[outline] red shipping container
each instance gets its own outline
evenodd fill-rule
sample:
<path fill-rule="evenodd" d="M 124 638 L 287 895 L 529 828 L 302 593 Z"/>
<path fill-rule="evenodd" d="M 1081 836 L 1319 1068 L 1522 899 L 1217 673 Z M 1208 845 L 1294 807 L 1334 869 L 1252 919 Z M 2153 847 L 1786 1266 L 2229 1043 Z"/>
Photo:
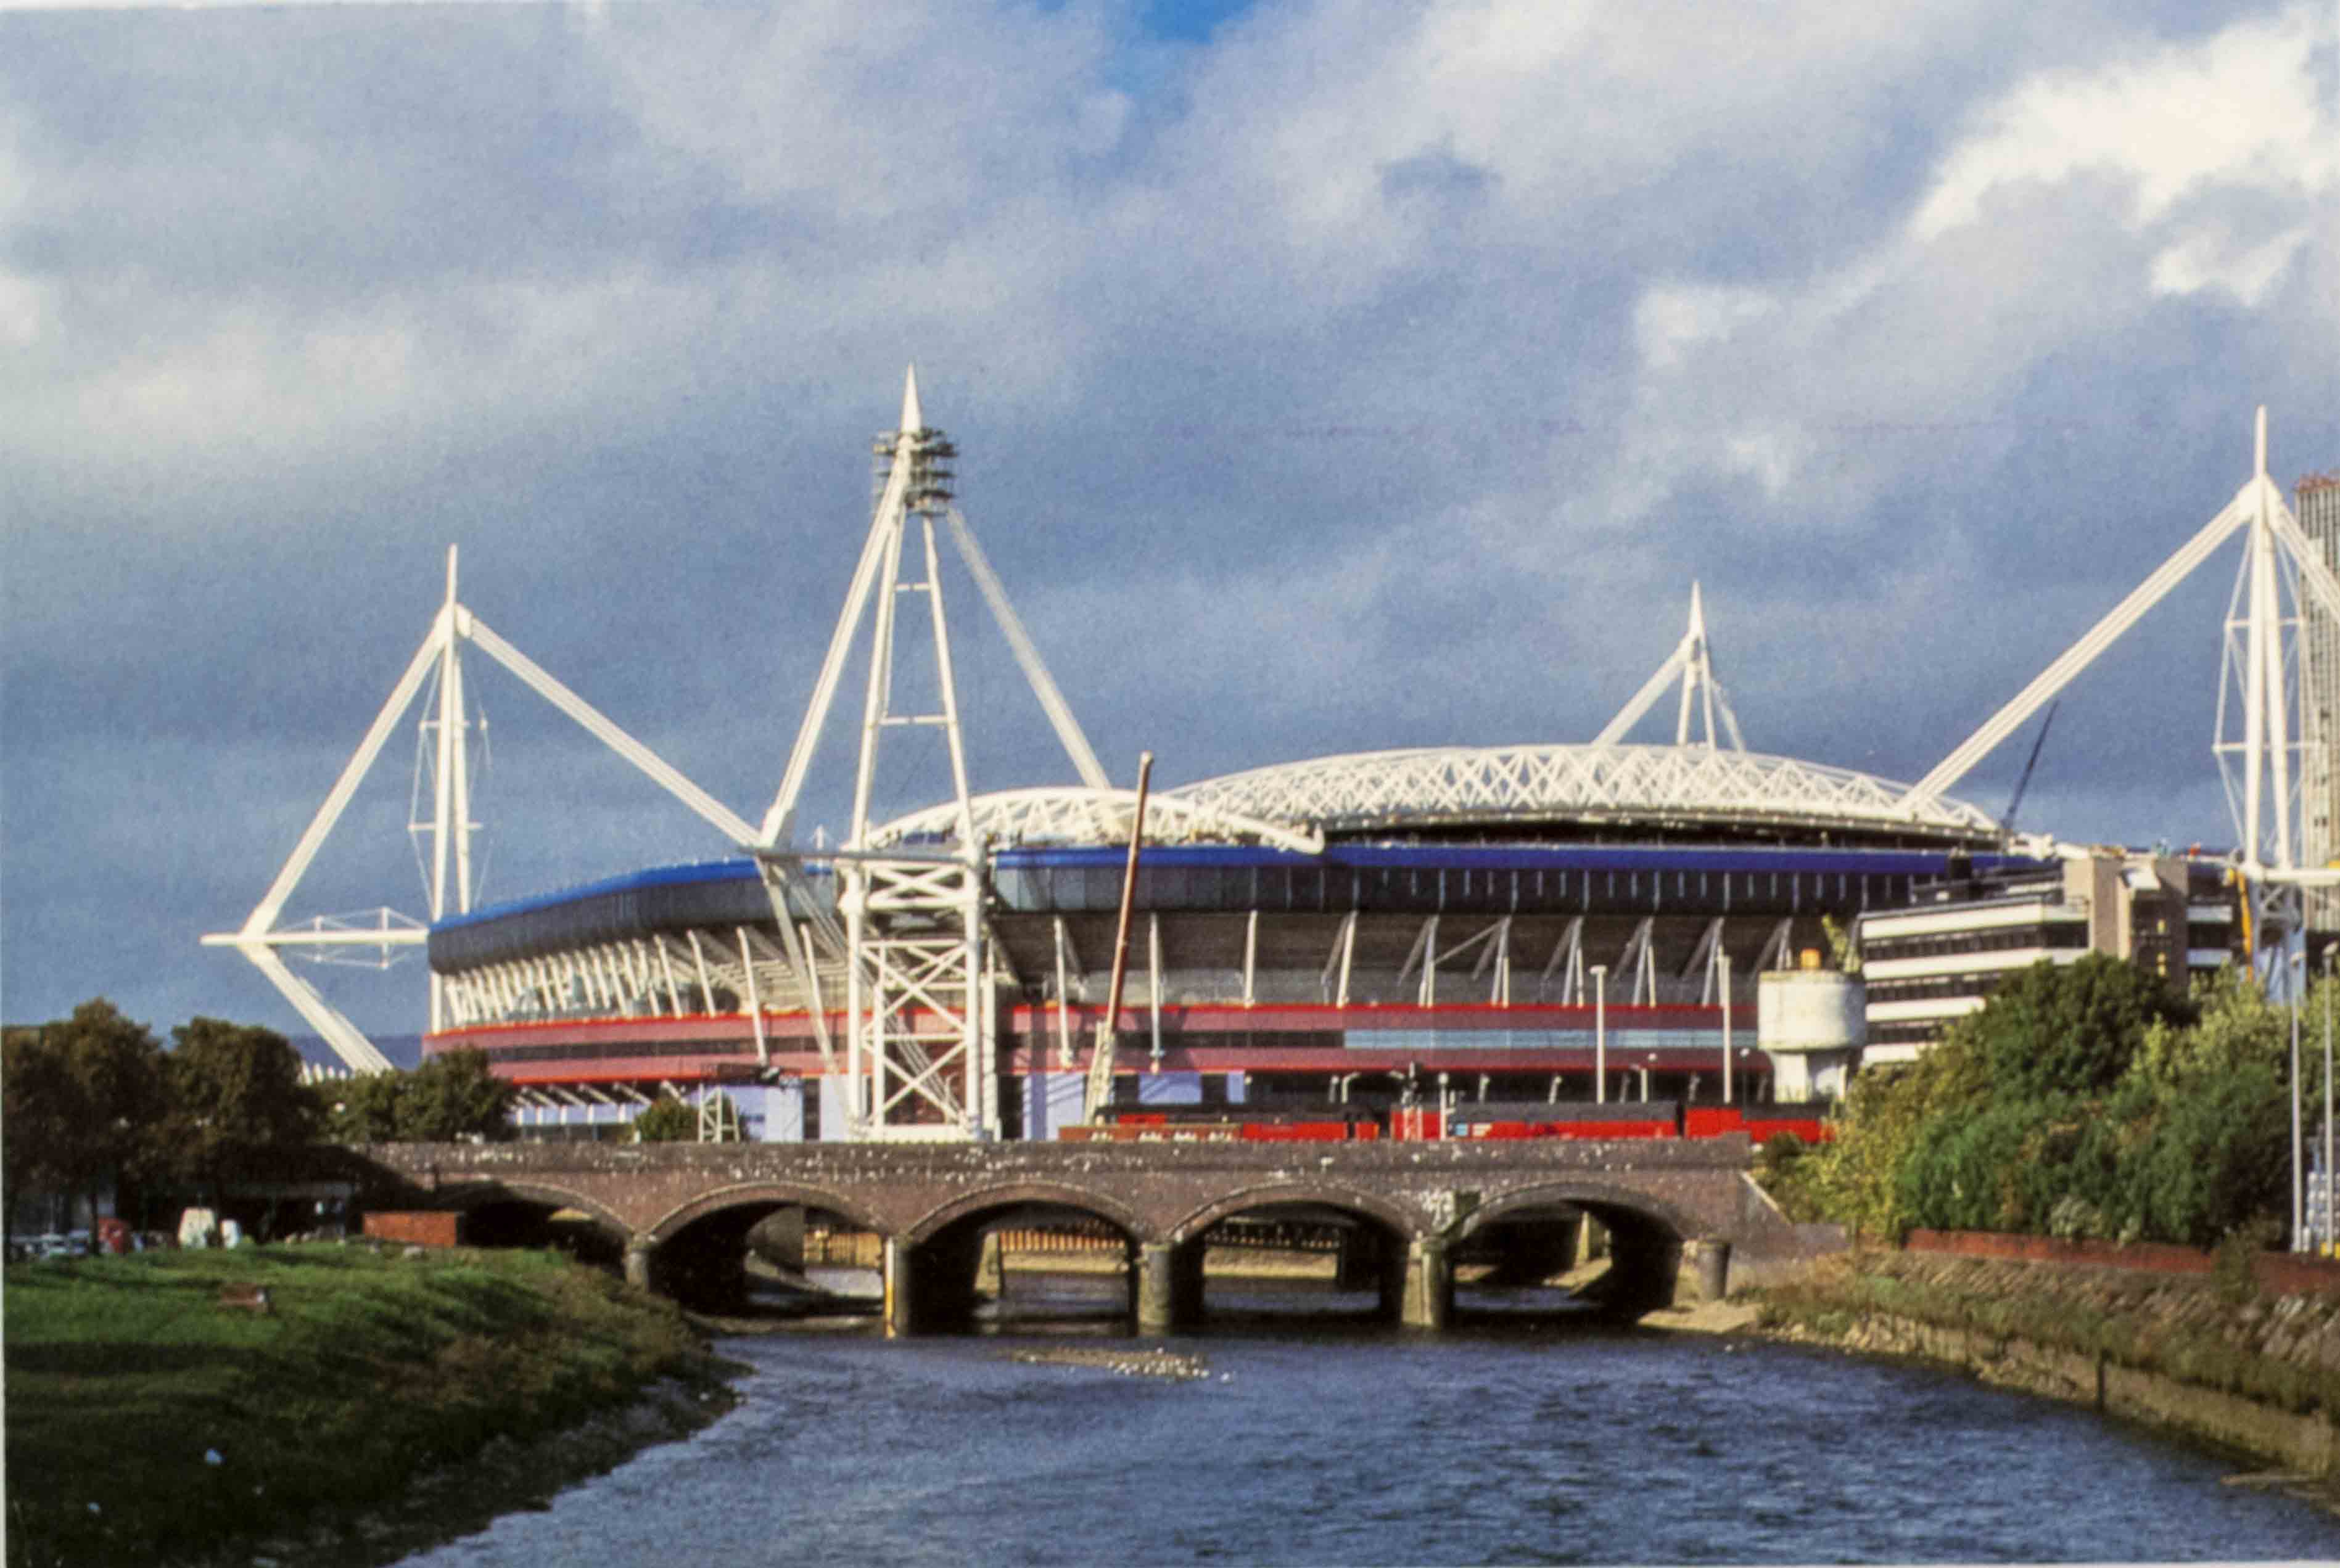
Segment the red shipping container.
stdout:
<path fill-rule="evenodd" d="M 387 1241 L 433 1247 L 453 1247 L 459 1244 L 462 1215 L 454 1211 L 386 1211 L 367 1213 L 364 1217 L 363 1235 Z"/>

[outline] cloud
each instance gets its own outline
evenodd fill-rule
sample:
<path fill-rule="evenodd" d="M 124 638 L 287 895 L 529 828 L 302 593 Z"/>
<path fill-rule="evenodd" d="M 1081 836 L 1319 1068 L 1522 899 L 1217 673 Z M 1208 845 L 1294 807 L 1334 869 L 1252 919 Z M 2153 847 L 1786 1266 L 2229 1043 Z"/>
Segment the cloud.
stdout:
<path fill-rule="evenodd" d="M 466 602 L 540 661 L 752 819 L 775 785 L 867 520 L 869 434 L 892 419 L 902 365 L 918 360 L 929 414 L 960 442 L 960 498 L 1110 767 L 1149 746 L 1174 779 L 1378 745 L 1590 735 L 1672 646 L 1698 578 L 1740 715 L 1758 747 L 1916 777 L 2233 492 L 2255 401 L 2272 402 L 2279 463 L 2340 462 L 2340 281 L 2317 225 L 2336 197 L 2328 6 L 1919 4 L 1869 22 L 1814 0 L 1741 20 L 1690 5 L 1324 3 L 1246 9 L 1179 38 L 1125 6 L 339 7 L 0 17 L 0 783 L 8 1013 L 41 1017 L 102 989 L 138 986 L 166 1020 L 206 995 L 186 942 L 246 909 L 436 609 L 445 545 L 461 544 Z M 2218 584 L 2188 590 L 2075 688 L 2049 745 L 2098 770 L 2038 796 L 2090 835 L 2217 835 L 2216 794 L 2133 782 L 2206 773 Z M 510 893 L 707 853 L 695 826 L 485 679 L 499 727 Z M 1049 777 L 1055 747 L 968 599 L 954 600 L 980 787 Z M 906 807 L 941 776 L 908 752 L 886 787 Z M 175 845 L 164 897 L 124 839 Z M 842 823 L 842 786 L 820 777 L 808 820 Z M 2020 763 L 1998 757 L 1970 785 L 1988 803 Z"/>
<path fill-rule="evenodd" d="M 2147 223 L 2169 212 L 2184 196 L 2209 185 L 2242 183 L 2303 192 L 2326 188 L 2340 173 L 2340 153 L 2330 138 L 2302 134 L 2331 115 L 2319 90 L 2317 52 L 2331 47 L 2328 10 L 2302 4 L 2272 15 L 2246 17 L 2204 42 L 2186 41 L 2085 68 L 2058 71 L 2028 80 L 1976 113 L 1970 129 L 1946 160 L 1911 225 L 1914 237 L 1926 241 L 1982 218 L 1992 194 L 2020 183 L 2060 183 L 2084 174 L 2111 174 L 2129 186 L 2133 222 Z"/>

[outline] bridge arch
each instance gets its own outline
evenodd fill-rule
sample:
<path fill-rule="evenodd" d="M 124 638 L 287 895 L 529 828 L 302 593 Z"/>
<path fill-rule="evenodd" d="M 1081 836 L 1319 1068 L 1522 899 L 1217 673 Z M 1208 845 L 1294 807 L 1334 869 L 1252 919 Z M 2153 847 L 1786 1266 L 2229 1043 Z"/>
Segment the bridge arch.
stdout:
<path fill-rule="evenodd" d="M 1499 1221 L 1537 1208 L 1562 1206 L 1605 1213 L 1622 1213 L 1665 1227 L 1681 1242 L 1697 1238 L 1713 1228 L 1688 1211 L 1637 1188 L 1572 1178 L 1523 1186 L 1487 1197 L 1456 1225 L 1453 1239 L 1462 1240 Z"/>
<path fill-rule="evenodd" d="M 1423 1216 L 1403 1204 L 1354 1188 L 1304 1178 L 1276 1180 L 1242 1188 L 1194 1210 L 1169 1228 L 1162 1239 L 1182 1246 L 1198 1238 L 1219 1221 L 1251 1210 L 1278 1206 L 1306 1205 L 1340 1209 L 1375 1219 L 1402 1240 L 1413 1240 L 1424 1233 Z"/>
<path fill-rule="evenodd" d="M 501 1178 L 481 1178 L 443 1185 L 433 1191 L 433 1201 L 468 1212 L 498 1204 L 515 1202 L 540 1206 L 554 1211 L 569 1208 L 590 1215 L 596 1226 L 623 1243 L 635 1236 L 633 1226 L 608 1206 L 585 1192 L 556 1184 L 534 1180 L 516 1180 Z"/>
<path fill-rule="evenodd" d="M 651 1247 L 659 1247 L 695 1222 L 725 1209 L 758 1205 L 797 1206 L 830 1211 L 863 1229 L 885 1235 L 894 1228 L 866 1203 L 839 1189 L 811 1184 L 765 1180 L 736 1184 L 707 1191 L 665 1212 L 640 1232 L 640 1242 Z"/>
<path fill-rule="evenodd" d="M 1159 1239 L 1155 1228 L 1132 1208 L 1106 1195 L 1083 1186 L 1044 1180 L 1024 1180 L 1005 1183 L 967 1192 L 928 1211 L 900 1232 L 899 1239 L 907 1246 L 922 1246 L 955 1224 L 988 1212 L 1025 1205 L 1043 1205 L 1076 1209 L 1109 1223 L 1139 1244 Z"/>
<path fill-rule="evenodd" d="M 1712 1228 L 1691 1211 L 1638 1187 L 1573 1177 L 1528 1183 L 1493 1194 L 1454 1225 L 1449 1244 L 1461 1249 L 1493 1247 L 1499 1257 L 1498 1270 L 1522 1262 L 1522 1239 L 1502 1240 L 1504 1231 L 1550 1229 L 1550 1210 L 1572 1210 L 1589 1214 L 1607 1235 L 1608 1271 L 1580 1288 L 1579 1297 L 1613 1317 L 1633 1318 L 1651 1309 L 1672 1305 L 1687 1243 L 1711 1233 Z M 1542 1270 L 1531 1267 L 1523 1271 L 1531 1280 Z M 1563 1251 L 1573 1259 L 1572 1242 Z"/>

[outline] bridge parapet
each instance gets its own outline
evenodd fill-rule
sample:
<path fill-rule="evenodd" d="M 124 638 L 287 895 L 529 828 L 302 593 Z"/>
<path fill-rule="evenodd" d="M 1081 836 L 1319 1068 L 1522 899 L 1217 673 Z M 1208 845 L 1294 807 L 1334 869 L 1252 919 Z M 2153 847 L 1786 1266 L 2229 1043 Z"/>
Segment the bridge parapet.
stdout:
<path fill-rule="evenodd" d="M 1752 1151 L 1745 1135 L 1695 1140 L 1465 1140 L 1407 1143 L 584 1144 L 397 1145 L 365 1149 L 367 1159 L 410 1196 L 459 1203 L 498 1193 L 579 1206 L 653 1246 L 698 1216 L 732 1203 L 797 1202 L 827 1208 L 870 1229 L 916 1242 L 962 1216 L 1017 1203 L 1054 1203 L 1094 1211 L 1143 1243 L 1181 1242 L 1224 1215 L 1266 1204 L 1308 1202 L 1358 1208 L 1411 1239 L 1462 1236 L 1476 1224 L 1528 1203 L 1572 1201 L 1636 1209 L 1684 1236 L 1753 1241 L 1752 1232 L 1784 1224 L 1747 1179 Z"/>

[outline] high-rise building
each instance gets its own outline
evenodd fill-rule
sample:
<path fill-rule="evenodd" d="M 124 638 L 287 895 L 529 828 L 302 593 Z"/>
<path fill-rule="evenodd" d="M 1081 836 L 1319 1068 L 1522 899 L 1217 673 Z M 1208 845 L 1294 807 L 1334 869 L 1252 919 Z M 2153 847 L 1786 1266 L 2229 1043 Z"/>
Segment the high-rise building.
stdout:
<path fill-rule="evenodd" d="M 2303 864 L 2320 867 L 2340 857 L 2340 622 L 2311 596 L 2301 595 L 2300 680 L 2303 755 Z M 2296 492 L 2298 519 L 2325 565 L 2340 573 L 2340 474 L 2315 474 L 2300 480 Z M 2312 892 L 2306 902 L 2310 925 L 2322 931 L 2340 930 L 2340 894 L 2327 890 Z"/>

